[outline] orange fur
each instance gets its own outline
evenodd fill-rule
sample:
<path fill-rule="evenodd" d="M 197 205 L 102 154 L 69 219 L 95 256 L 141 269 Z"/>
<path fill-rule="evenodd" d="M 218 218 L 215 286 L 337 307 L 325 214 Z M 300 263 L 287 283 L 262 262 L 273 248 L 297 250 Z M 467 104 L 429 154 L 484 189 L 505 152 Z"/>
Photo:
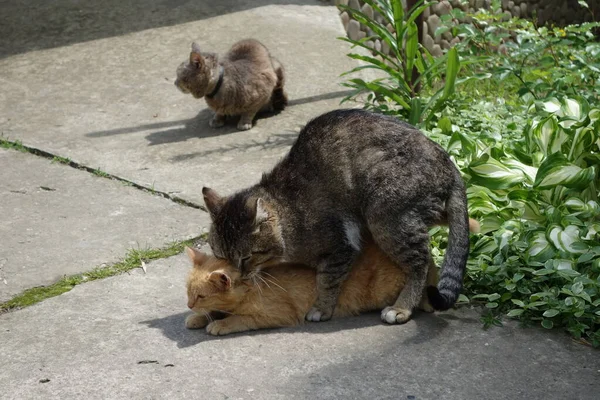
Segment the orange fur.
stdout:
<path fill-rule="evenodd" d="M 316 299 L 316 275 L 315 270 L 299 264 L 281 263 L 267 267 L 254 282 L 241 279 L 239 272 L 226 261 L 188 248 L 187 252 L 195 265 L 188 277 L 188 306 L 197 313 L 190 316 L 186 322 L 187 328 L 201 328 L 208 324 L 207 331 L 212 334 L 225 334 L 256 329 L 299 325 L 304 321 L 304 316 Z M 394 265 L 373 242 L 368 242 L 343 285 L 334 316 L 355 315 L 365 311 L 380 309 L 394 302 L 405 283 L 407 271 Z M 231 279 L 231 286 L 227 288 L 215 282 L 215 273 L 225 273 Z M 225 318 L 216 320 L 209 324 L 209 320 L 224 316 Z"/>
<path fill-rule="evenodd" d="M 225 260 L 214 257 L 188 247 L 186 251 L 193 264 L 187 282 L 188 307 L 195 312 L 186 319 L 186 327 L 191 329 L 206 328 L 208 333 L 215 335 L 221 335 L 257 329 L 293 326 L 303 323 L 306 314 L 316 299 L 316 270 L 303 265 L 288 263 L 273 263 L 264 269 L 252 280 L 243 280 L 239 271 Z M 371 239 L 367 239 L 345 282 L 343 283 L 334 314 L 337 317 L 353 315 L 368 311 L 379 310 L 393 304 L 406 282 L 408 269 L 394 264 Z M 427 285 L 438 285 L 438 270 L 433 262 L 428 269 Z M 425 294 L 419 307 L 428 312 L 433 311 Z M 472 232 L 479 231 L 479 223 L 470 218 L 469 225 Z"/>

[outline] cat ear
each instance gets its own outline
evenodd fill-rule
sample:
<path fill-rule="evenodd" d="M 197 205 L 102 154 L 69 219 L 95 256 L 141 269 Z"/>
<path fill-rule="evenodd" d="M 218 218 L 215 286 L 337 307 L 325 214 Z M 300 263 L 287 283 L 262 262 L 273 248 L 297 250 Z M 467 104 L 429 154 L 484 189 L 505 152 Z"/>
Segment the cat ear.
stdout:
<path fill-rule="evenodd" d="M 209 275 L 209 279 L 216 285 L 219 290 L 227 290 L 231 288 L 231 280 L 229 276 L 225 272 L 221 271 L 214 271 Z"/>
<path fill-rule="evenodd" d="M 204 63 L 204 59 L 203 58 L 199 52 L 192 51 L 190 54 L 190 64 L 192 65 L 196 68 L 200 68 L 200 66 Z"/>
<path fill-rule="evenodd" d="M 220 196 L 219 196 L 217 192 L 212 189 L 207 187 L 203 187 L 202 190 L 204 201 L 207 209 L 212 219 L 218 214 L 222 206 L 224 199 Z"/>
<path fill-rule="evenodd" d="M 208 256 L 207 254 L 196 249 L 189 247 L 186 246 L 185 249 L 186 253 L 194 265 L 197 264 L 201 265 L 202 264 L 207 260 Z"/>
<path fill-rule="evenodd" d="M 260 198 L 258 198 L 256 203 L 255 216 L 255 225 L 258 225 L 268 219 L 269 215 L 269 214 L 265 206 L 265 201 Z"/>

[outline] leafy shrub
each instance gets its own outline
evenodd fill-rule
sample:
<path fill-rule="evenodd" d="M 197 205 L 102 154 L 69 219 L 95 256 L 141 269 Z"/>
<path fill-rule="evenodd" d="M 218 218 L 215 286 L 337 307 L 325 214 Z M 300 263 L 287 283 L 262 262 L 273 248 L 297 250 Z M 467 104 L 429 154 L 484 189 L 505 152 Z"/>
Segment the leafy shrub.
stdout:
<path fill-rule="evenodd" d="M 352 52 L 347 56 L 365 63 L 344 74 L 351 74 L 366 69 L 373 69 L 381 73 L 382 77 L 371 81 L 366 81 L 360 78 L 353 78 L 344 84 L 355 92 L 344 100 L 354 99 L 360 93 L 370 93 L 368 102 L 380 111 L 398 113 L 413 124 L 429 119 L 434 113 L 442 108 L 445 102 L 454 92 L 455 82 L 460 66 L 456 50 L 452 50 L 436 60 L 418 41 L 418 30 L 415 22 L 421 13 L 433 3 L 420 0 L 408 12 L 404 11 L 401 0 L 363 0 L 382 16 L 382 23 L 355 9 L 342 5 L 338 6 L 350 14 L 353 18 L 371 30 L 374 34 L 357 41 L 344 37 L 340 39 L 350 43 L 355 47 L 362 47 L 375 55 L 371 56 Z M 389 55 L 366 46 L 366 42 L 376 38 L 386 44 L 393 54 Z M 436 90 L 432 96 L 421 96 L 422 89 Z M 388 25 L 394 28 L 388 31 Z"/>
<path fill-rule="evenodd" d="M 471 214 L 481 220 L 482 231 L 473 244 L 462 301 L 481 302 L 495 315 L 503 314 L 527 322 L 540 323 L 544 328 L 565 327 L 574 337 L 589 340 L 595 346 L 600 346 L 600 207 L 598 203 L 600 184 L 598 170 L 600 163 L 600 110 L 598 104 L 600 69 L 597 56 L 600 52 L 600 44 L 596 42 L 592 31 L 599 24 L 591 23 L 560 28 L 537 27 L 529 21 L 519 20 L 500 22 L 493 15 L 483 12 L 472 17 L 478 28 L 462 26 L 457 30 L 465 39 L 456 49 L 463 58 L 478 57 L 479 64 L 471 63 L 470 75 L 487 71 L 491 80 L 510 94 L 510 104 L 501 100 L 473 102 L 473 98 L 459 97 L 428 126 L 432 138 L 443 144 L 452 155 L 467 181 Z M 443 238 L 434 238 L 434 242 L 444 246 Z M 499 45 L 506 45 L 506 51 L 496 52 Z"/>

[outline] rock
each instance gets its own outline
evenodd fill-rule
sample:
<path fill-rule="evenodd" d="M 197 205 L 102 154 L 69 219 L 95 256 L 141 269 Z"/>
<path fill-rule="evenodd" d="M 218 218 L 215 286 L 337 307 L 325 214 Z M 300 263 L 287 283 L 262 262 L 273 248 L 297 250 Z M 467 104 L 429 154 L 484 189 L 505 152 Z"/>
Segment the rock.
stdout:
<path fill-rule="evenodd" d="M 360 10 L 361 8 L 358 0 L 349 0 L 349 4 L 348 2 L 349 7 L 350 7 L 356 10 Z"/>
<path fill-rule="evenodd" d="M 345 30 L 347 31 L 348 24 L 350 20 L 350 18 L 347 12 L 344 11 L 340 16 L 341 20 Z"/>
<path fill-rule="evenodd" d="M 501 0 L 501 6 L 503 10 L 505 10 L 509 8 L 508 4 L 510 0 Z"/>
<path fill-rule="evenodd" d="M 394 28 L 391 24 L 388 23 L 386 26 L 386 28 L 390 33 L 394 33 L 395 29 Z"/>
<path fill-rule="evenodd" d="M 363 13 L 364 14 L 371 19 L 374 19 L 374 12 L 372 7 L 368 4 L 364 4 L 361 10 Z"/>
<path fill-rule="evenodd" d="M 474 6 L 475 10 L 478 10 L 483 8 L 484 6 L 484 0 L 475 0 L 475 2 Z"/>
<path fill-rule="evenodd" d="M 381 52 L 382 48 L 381 41 L 378 39 L 376 39 L 374 43 L 374 49 L 380 52 Z"/>
<path fill-rule="evenodd" d="M 423 44 L 428 51 L 432 52 L 433 48 L 435 44 L 432 37 L 431 36 L 427 34 L 424 39 L 423 42 Z"/>
<path fill-rule="evenodd" d="M 429 7 L 425 9 L 422 14 L 423 20 L 427 19 L 431 14 L 431 7 Z"/>
<path fill-rule="evenodd" d="M 437 44 L 435 44 L 432 49 L 431 52 L 431 54 L 435 57 L 439 57 L 443 55 L 443 52 L 441 46 Z"/>
<path fill-rule="evenodd" d="M 349 0 L 336 0 L 335 3 L 337 5 L 348 5 Z"/>
<path fill-rule="evenodd" d="M 381 44 L 381 52 L 387 55 L 390 54 L 390 48 L 387 42 L 383 41 Z"/>
<path fill-rule="evenodd" d="M 512 1 L 508 1 L 507 8 L 505 9 L 510 10 L 514 7 L 514 4 L 515 6 L 514 1 L 510 0 Z"/>
<path fill-rule="evenodd" d="M 512 8 L 512 12 L 511 13 L 513 17 L 520 18 L 521 16 L 521 10 L 519 6 L 516 6 Z"/>
<path fill-rule="evenodd" d="M 427 21 L 429 32 L 432 37 L 435 37 L 435 32 L 440 25 L 441 25 L 441 21 L 439 17 L 437 15 L 433 14 L 427 19 Z"/>
<path fill-rule="evenodd" d="M 360 26 L 359 22 L 351 19 L 348 24 L 347 27 L 347 33 L 349 38 L 353 40 L 358 40 L 359 38 Z"/>
<path fill-rule="evenodd" d="M 450 42 L 448 40 L 442 39 L 440 43 L 441 48 L 444 49 L 448 49 L 452 46 L 450 46 Z"/>
<path fill-rule="evenodd" d="M 365 45 L 370 48 L 374 48 L 374 41 L 370 40 L 368 41 L 367 42 L 366 40 Z"/>
<path fill-rule="evenodd" d="M 423 20 L 422 27 L 422 32 L 421 43 L 428 34 L 428 28 L 426 20 Z"/>
<path fill-rule="evenodd" d="M 520 9 L 521 9 L 520 15 L 523 17 L 527 17 L 528 16 L 527 9 L 527 4 L 526 2 L 522 2 L 520 5 Z"/>
<path fill-rule="evenodd" d="M 450 45 L 453 46 L 460 42 L 460 38 L 456 37 L 454 38 L 450 41 Z"/>
<path fill-rule="evenodd" d="M 358 40 L 362 39 L 366 37 L 366 33 L 362 31 L 359 31 L 358 35 L 358 39 L 356 40 Z"/>
<path fill-rule="evenodd" d="M 447 31 L 445 32 L 441 35 L 443 39 L 444 39 L 448 41 L 452 40 L 452 35 L 450 31 Z"/>
<path fill-rule="evenodd" d="M 510 12 L 508 11 L 504 11 L 502 14 L 502 18 L 501 20 L 505 22 L 510 20 L 512 16 Z"/>
<path fill-rule="evenodd" d="M 452 9 L 452 7 L 450 3 L 446 0 L 443 0 L 438 3 L 433 5 L 432 8 L 432 12 L 437 15 L 439 16 L 447 14 L 449 14 Z"/>

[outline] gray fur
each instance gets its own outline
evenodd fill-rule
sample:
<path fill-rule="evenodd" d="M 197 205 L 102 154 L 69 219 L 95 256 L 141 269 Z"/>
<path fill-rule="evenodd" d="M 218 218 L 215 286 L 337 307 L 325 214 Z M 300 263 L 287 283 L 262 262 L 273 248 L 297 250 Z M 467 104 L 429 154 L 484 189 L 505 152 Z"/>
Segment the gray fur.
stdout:
<path fill-rule="evenodd" d="M 256 114 L 260 111 L 283 110 L 287 103 L 287 96 L 284 91 L 284 70 L 280 62 L 271 56 L 265 46 L 253 39 L 247 39 L 235 43 L 225 55 L 221 56 L 214 53 L 201 52 L 200 46 L 196 43 L 192 43 L 192 50 L 188 61 L 181 63 L 177 70 L 177 78 L 174 84 L 184 93 L 189 93 L 198 99 L 204 97 L 208 106 L 216 113 L 209 125 L 215 128 L 223 126 L 227 115 L 240 115 L 238 129 L 243 130 L 250 129 Z M 223 76 L 221 85 L 213 96 L 208 96 L 217 88 L 221 67 L 223 72 Z"/>
<path fill-rule="evenodd" d="M 462 278 L 469 250 L 469 232 L 465 186 L 458 171 L 445 151 L 415 128 L 396 119 L 360 110 L 337 110 L 318 117 L 307 124 L 286 157 L 256 185 L 223 199 L 210 189 L 204 188 L 205 201 L 213 219 L 208 240 L 216 255 L 229 259 L 236 265 L 241 265 L 243 273 L 249 274 L 272 260 L 283 260 L 311 265 L 317 269 L 318 300 L 306 319 L 330 319 L 342 283 L 359 251 L 356 234 L 368 230 L 378 246 L 396 263 L 410 266 L 411 274 L 392 311 L 386 309 L 385 320 L 406 321 L 421 299 L 431 258 L 429 247 L 428 227 L 447 220 L 450 227 L 450 237 L 439 288 L 429 288 L 429 294 L 435 308 L 445 309 L 454 304 L 462 286 Z M 256 220 L 258 198 L 265 217 L 260 222 Z"/>

